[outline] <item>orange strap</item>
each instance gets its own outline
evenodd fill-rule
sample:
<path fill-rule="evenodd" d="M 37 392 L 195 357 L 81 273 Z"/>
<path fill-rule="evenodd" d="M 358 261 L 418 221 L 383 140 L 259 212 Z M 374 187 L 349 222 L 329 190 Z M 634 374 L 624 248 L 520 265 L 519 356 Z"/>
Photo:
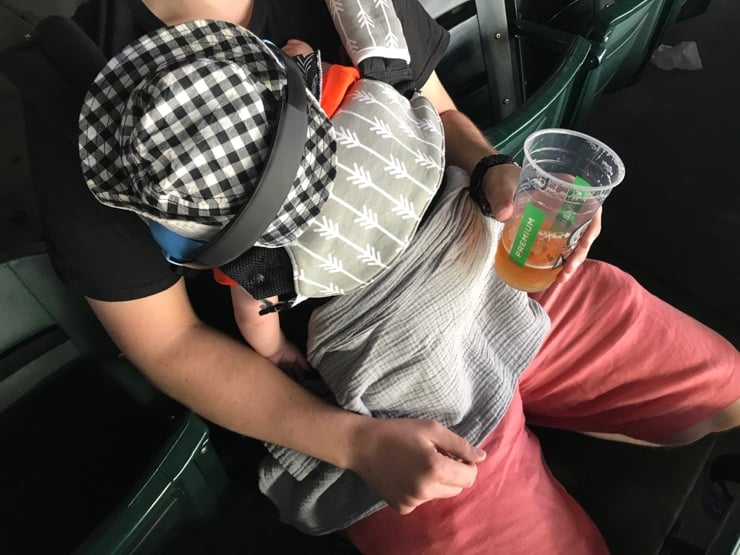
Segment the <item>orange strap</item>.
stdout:
<path fill-rule="evenodd" d="M 322 85 L 321 106 L 329 118 L 332 117 L 345 97 L 347 91 L 351 85 L 360 79 L 360 74 L 355 67 L 332 64 L 324 74 Z"/>
<path fill-rule="evenodd" d="M 225 274 L 218 268 L 213 268 L 213 275 L 216 282 L 222 285 L 229 286 L 235 286 L 239 284 Z"/>

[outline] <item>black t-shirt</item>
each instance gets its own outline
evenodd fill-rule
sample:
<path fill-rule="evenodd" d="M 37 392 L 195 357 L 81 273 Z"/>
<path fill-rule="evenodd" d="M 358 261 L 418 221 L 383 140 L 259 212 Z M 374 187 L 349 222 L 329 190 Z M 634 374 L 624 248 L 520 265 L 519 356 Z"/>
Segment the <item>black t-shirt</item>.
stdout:
<path fill-rule="evenodd" d="M 99 204 L 89 192 L 82 179 L 76 144 L 59 134 L 28 101 L 26 107 L 27 133 L 33 180 L 37 191 L 50 246 L 50 255 L 56 271 L 68 285 L 83 295 L 100 300 L 117 301 L 139 298 L 159 292 L 173 285 L 181 275 L 181 269 L 169 265 L 164 259 L 158 246 L 151 237 L 147 226 L 134 214 Z M 324 60 L 335 63 L 347 63 L 324 0 L 256 0 L 249 29 L 281 46 L 290 38 L 301 39 L 322 52 Z M 102 49 L 108 59 L 138 37 L 164 25 L 139 0 L 94 0 L 80 7 L 73 18 Z M 447 33 L 428 16 L 417 0 L 395 0 L 396 11 L 402 23 L 411 55 L 412 72 L 419 87 L 426 81 L 444 52 L 448 41 Z"/>

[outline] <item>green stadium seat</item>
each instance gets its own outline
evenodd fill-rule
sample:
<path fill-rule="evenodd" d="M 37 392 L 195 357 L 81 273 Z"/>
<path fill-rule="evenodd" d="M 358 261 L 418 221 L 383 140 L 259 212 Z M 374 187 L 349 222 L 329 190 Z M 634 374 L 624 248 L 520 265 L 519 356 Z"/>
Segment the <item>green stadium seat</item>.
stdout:
<path fill-rule="evenodd" d="M 502 3 L 473 0 L 421 0 L 424 7 L 450 34 L 450 44 L 437 69 L 438 74 L 460 110 L 467 114 L 482 128 L 496 123 L 515 111 L 521 96 L 521 78 L 514 63 L 514 39 L 510 35 L 510 26 Z"/>
<path fill-rule="evenodd" d="M 460 110 L 467 114 L 481 129 L 494 146 L 516 158 L 521 158 L 524 140 L 531 132 L 544 127 L 562 126 L 575 92 L 580 89 L 591 45 L 583 37 L 558 31 L 530 21 L 508 17 L 509 10 L 506 3 L 481 0 L 453 3 L 440 0 L 421 0 L 424 7 L 443 26 L 450 31 L 451 38 L 449 47 L 437 69 L 440 78 Z"/>
<path fill-rule="evenodd" d="M 214 451 L 209 445 L 209 433 L 206 424 L 193 413 L 188 413 L 168 445 L 156 459 L 151 471 L 147 475 L 143 483 L 130 498 L 124 501 L 107 520 L 102 523 L 75 553 L 81 555 L 106 555 L 138 553 L 157 553 L 184 526 L 197 521 L 207 522 L 218 513 L 228 484 L 227 477 Z"/>
<path fill-rule="evenodd" d="M 218 513 L 228 485 L 226 474 L 209 440 L 208 429 L 203 421 L 157 391 L 119 353 L 84 301 L 69 292 L 57 278 L 45 253 L 10 260 L 0 264 L 0 434 L 7 448 L 0 459 L 0 535 L 3 539 L 3 553 L 156 553 L 181 529 L 203 524 Z"/>
<path fill-rule="evenodd" d="M 593 46 L 588 63 L 590 69 L 580 93 L 564 123 L 569 127 L 583 127 L 593 102 L 599 95 L 633 85 L 638 81 L 653 52 L 660 42 L 669 26 L 676 21 L 687 0 L 622 0 L 610 1 L 576 0 L 572 1 L 558 0 L 520 0 L 517 5 L 521 17 L 558 30 L 587 37 Z"/>
<path fill-rule="evenodd" d="M 521 162 L 523 155 L 524 140 L 533 132 L 544 128 L 563 127 L 574 96 L 582 85 L 586 72 L 586 64 L 590 48 L 588 41 L 577 35 L 560 34 L 533 24 L 520 21 L 517 37 L 521 47 L 552 49 L 562 53 L 560 63 L 544 83 L 525 98 L 517 110 L 495 125 L 483 128 L 484 135 L 496 148 Z"/>
<path fill-rule="evenodd" d="M 600 94 L 614 90 L 632 83 L 634 77 L 650 55 L 656 29 L 663 13 L 664 0 L 620 0 L 596 12 L 587 37 L 593 46 L 589 61 L 590 69 L 579 94 L 566 121 L 568 127 L 577 128 L 582 127 L 589 114 L 593 102 Z"/>

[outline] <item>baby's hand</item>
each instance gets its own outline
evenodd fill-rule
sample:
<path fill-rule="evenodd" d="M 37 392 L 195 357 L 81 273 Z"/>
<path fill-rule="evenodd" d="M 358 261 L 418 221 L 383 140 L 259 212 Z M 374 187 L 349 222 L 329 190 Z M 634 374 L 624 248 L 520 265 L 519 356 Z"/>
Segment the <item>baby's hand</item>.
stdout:
<path fill-rule="evenodd" d="M 283 336 L 279 349 L 273 354 L 267 357 L 271 362 L 280 368 L 293 379 L 300 380 L 306 371 L 310 370 L 310 366 L 304 354 L 292 343 Z"/>
<path fill-rule="evenodd" d="M 291 39 L 280 49 L 289 56 L 294 57 L 302 55 L 310 54 L 313 50 L 310 45 L 302 41 L 295 39 Z"/>

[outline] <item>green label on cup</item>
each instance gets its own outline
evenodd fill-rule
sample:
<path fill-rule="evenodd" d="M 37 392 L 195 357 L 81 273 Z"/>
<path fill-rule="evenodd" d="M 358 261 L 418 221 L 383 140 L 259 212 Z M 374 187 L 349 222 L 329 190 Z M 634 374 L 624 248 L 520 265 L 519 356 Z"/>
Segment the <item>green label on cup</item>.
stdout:
<path fill-rule="evenodd" d="M 570 189 L 567 194 L 565 200 L 561 206 L 560 210 L 555 218 L 555 229 L 559 228 L 566 230 L 572 225 L 585 200 L 588 198 L 588 192 L 580 189 Z M 580 177 L 575 177 L 572 184 L 584 187 L 590 187 L 590 184 L 584 179 Z"/>
<path fill-rule="evenodd" d="M 526 261 L 536 240 L 540 228 L 545 218 L 545 212 L 530 203 L 527 203 L 524 210 L 514 242 L 512 244 L 509 257 L 512 262 L 521 267 L 525 266 Z"/>

